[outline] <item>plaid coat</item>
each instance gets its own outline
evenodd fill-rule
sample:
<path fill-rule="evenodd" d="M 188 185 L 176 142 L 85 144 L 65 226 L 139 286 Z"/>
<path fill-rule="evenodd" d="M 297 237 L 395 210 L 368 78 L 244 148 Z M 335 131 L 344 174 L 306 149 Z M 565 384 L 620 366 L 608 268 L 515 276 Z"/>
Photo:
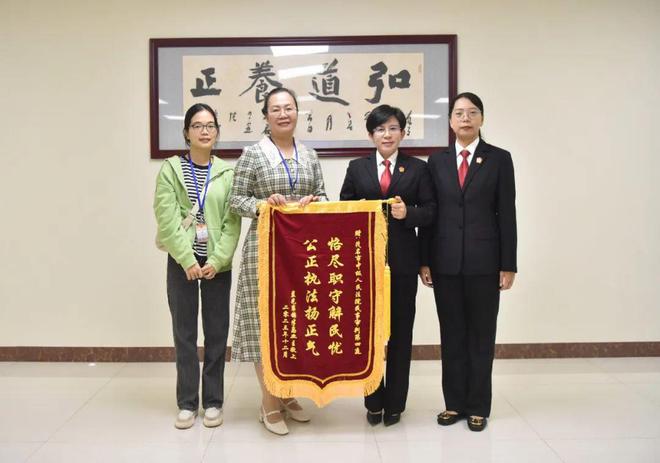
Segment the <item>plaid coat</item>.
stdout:
<path fill-rule="evenodd" d="M 298 179 L 293 192 L 291 188 L 288 174 L 276 147 L 269 138 L 265 137 L 259 143 L 245 148 L 234 169 L 234 180 L 229 202 L 231 210 L 240 216 L 251 218 L 252 222 L 243 245 L 234 316 L 232 360 L 257 362 L 261 360 L 260 347 L 260 327 L 258 305 L 258 282 L 257 278 L 258 256 L 257 230 L 257 207 L 275 192 L 290 198 L 295 199 L 312 194 L 327 200 L 321 168 L 316 152 L 295 141 L 298 154 L 298 162 L 294 159 L 286 160 L 293 180 Z"/>

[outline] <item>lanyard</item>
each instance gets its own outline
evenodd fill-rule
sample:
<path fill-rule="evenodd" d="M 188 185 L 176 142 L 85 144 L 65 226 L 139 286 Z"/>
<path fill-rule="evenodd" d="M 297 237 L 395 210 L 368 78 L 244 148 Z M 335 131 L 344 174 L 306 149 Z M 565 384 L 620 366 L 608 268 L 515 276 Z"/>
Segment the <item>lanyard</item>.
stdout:
<path fill-rule="evenodd" d="M 298 182 L 299 168 L 296 164 L 296 174 L 295 182 L 292 178 L 291 172 L 287 163 L 282 153 L 273 140 L 269 137 L 271 141 L 276 148 L 288 175 L 289 182 L 291 189 L 291 193 L 293 194 L 296 186 Z M 294 145 L 295 159 L 298 165 L 298 154 L 297 147 L 295 143 L 295 138 L 293 144 Z"/>
<path fill-rule="evenodd" d="M 203 195 L 200 199 L 199 187 L 198 189 L 198 183 L 194 167 L 190 156 L 188 158 L 193 178 L 197 197 L 197 202 L 199 205 L 199 210 L 203 211 L 204 204 L 209 184 L 209 178 L 211 166 L 211 160 L 209 160 L 206 178 Z"/>

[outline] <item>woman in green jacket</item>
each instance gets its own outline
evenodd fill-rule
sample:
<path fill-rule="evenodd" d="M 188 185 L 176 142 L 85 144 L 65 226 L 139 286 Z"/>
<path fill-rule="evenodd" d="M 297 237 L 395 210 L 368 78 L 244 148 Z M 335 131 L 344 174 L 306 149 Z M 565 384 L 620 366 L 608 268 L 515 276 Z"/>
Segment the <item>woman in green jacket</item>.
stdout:
<path fill-rule="evenodd" d="M 240 229 L 240 217 L 230 211 L 228 201 L 233 179 L 233 168 L 210 153 L 218 138 L 218 123 L 214 110 L 205 104 L 195 104 L 185 113 L 183 134 L 190 152 L 166 159 L 158 175 L 154 205 L 158 228 L 157 239 L 168 253 L 167 278 L 167 294 L 172 320 L 176 356 L 178 413 L 175 426 L 180 429 L 190 428 L 194 423 L 199 407 L 199 364 L 197 353 L 198 300 L 201 292 L 204 339 L 204 363 L 202 373 L 202 406 L 205 411 L 203 423 L 208 427 L 219 426 L 222 422 L 224 364 L 229 322 L 229 302 L 232 258 L 239 239 Z"/>

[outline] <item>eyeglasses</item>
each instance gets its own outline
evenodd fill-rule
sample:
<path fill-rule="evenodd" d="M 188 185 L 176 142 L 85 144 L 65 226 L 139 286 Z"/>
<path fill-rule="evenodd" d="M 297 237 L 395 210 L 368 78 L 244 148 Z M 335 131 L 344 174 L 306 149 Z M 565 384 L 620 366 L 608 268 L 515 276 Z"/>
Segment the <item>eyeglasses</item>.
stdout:
<path fill-rule="evenodd" d="M 473 119 L 480 115 L 481 111 L 477 109 L 466 110 L 456 110 L 452 112 L 452 115 L 458 119 L 462 119 L 465 115 L 469 119 Z"/>
<path fill-rule="evenodd" d="M 205 129 L 210 133 L 215 132 L 218 128 L 218 126 L 214 123 L 203 124 L 199 123 L 195 123 L 190 126 L 194 131 L 201 131 Z"/>
<path fill-rule="evenodd" d="M 384 136 L 386 132 L 388 132 L 392 135 L 395 135 L 401 132 L 401 128 L 397 126 L 392 126 L 387 128 L 383 127 L 378 127 L 374 129 L 373 133 L 378 136 Z"/>
<path fill-rule="evenodd" d="M 290 114 L 294 112 L 296 112 L 296 108 L 292 106 L 280 107 L 274 106 L 276 107 L 271 107 L 268 111 L 269 114 L 274 115 L 280 114 L 283 110 L 285 114 Z"/>

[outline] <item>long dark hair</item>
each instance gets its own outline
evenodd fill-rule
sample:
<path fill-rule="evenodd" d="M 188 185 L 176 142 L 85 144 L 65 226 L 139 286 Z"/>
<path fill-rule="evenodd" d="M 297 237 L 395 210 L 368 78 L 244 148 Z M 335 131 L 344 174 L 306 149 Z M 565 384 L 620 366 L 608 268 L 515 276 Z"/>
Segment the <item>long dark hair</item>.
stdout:
<path fill-rule="evenodd" d="M 216 114 L 214 110 L 208 105 L 203 103 L 198 103 L 191 106 L 186 112 L 184 119 L 184 137 L 186 145 L 190 146 L 190 141 L 186 135 L 188 132 L 190 127 L 191 121 L 195 114 L 203 111 L 207 111 L 212 114 L 216 126 L 219 126 Z"/>
<path fill-rule="evenodd" d="M 484 113 L 484 108 L 483 103 L 479 96 L 473 93 L 469 92 L 464 92 L 457 95 L 451 102 L 449 109 L 449 115 L 450 117 L 457 101 L 462 98 L 466 98 L 476 106 L 480 111 L 483 117 Z"/>
<path fill-rule="evenodd" d="M 450 119 L 456 103 L 459 99 L 463 98 L 467 99 L 479 109 L 483 118 L 484 114 L 484 106 L 482 101 L 479 96 L 473 93 L 469 92 L 464 92 L 457 95 L 451 102 L 449 109 L 449 117 Z M 483 137 L 480 129 L 478 134 L 479 138 L 483 140 Z"/>

